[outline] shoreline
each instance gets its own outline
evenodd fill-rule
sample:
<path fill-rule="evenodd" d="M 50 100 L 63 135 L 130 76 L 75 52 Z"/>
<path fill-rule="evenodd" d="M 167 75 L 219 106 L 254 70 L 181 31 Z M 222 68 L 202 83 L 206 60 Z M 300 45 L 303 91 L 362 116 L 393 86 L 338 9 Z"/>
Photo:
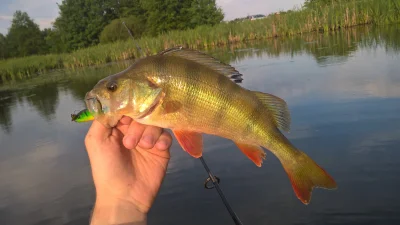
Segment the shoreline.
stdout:
<path fill-rule="evenodd" d="M 369 26 L 386 25 L 400 23 L 400 0 L 393 0 L 389 2 L 383 2 L 379 0 L 366 0 L 362 1 L 351 1 L 347 3 L 337 3 L 327 6 L 310 9 L 299 9 L 294 11 L 271 15 L 264 19 L 253 21 L 248 21 L 232 23 L 222 23 L 213 27 L 201 26 L 191 30 L 177 31 L 172 31 L 156 37 L 145 37 L 135 40 L 147 55 L 151 55 L 167 48 L 180 45 L 186 47 L 205 51 L 215 48 L 253 41 L 298 36 L 314 33 L 333 33 L 360 26 Z M 135 59 L 140 56 L 133 41 L 130 39 L 126 41 L 94 46 L 70 53 L 28 56 L 28 57 L 0 60 L 0 84 L 15 80 L 28 79 L 43 73 L 63 69 L 73 69 Z M 369 12 L 377 6 L 381 7 L 379 12 Z"/>

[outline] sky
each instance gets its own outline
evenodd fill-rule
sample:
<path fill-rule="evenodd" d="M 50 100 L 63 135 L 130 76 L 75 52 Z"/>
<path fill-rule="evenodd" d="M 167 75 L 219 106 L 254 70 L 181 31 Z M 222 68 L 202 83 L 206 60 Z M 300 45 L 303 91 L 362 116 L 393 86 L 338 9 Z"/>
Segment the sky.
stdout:
<path fill-rule="evenodd" d="M 0 0 L 0 33 L 5 34 L 8 32 L 8 28 L 10 27 L 13 14 L 16 10 L 26 11 L 30 17 L 39 25 L 41 29 L 51 27 L 52 23 L 58 15 L 58 8 L 57 3 L 59 3 L 63 0 Z M 244 17 L 248 15 L 259 14 L 267 14 L 281 10 L 293 9 L 294 5 L 300 6 L 305 0 L 282 0 L 278 1 L 274 0 L 217 0 L 217 4 L 222 8 L 225 14 L 225 20 L 231 20 L 238 17 Z"/>

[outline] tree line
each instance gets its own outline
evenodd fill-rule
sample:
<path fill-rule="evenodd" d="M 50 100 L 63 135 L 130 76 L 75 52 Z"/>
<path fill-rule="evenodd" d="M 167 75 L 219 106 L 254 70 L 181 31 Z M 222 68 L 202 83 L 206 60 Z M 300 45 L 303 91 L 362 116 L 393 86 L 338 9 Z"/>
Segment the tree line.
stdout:
<path fill-rule="evenodd" d="M 64 53 L 99 44 L 122 40 L 126 40 L 129 36 L 122 23 L 123 20 L 133 34 L 136 39 L 145 36 L 156 36 L 171 30 L 180 30 L 191 29 L 201 25 L 215 25 L 221 22 L 224 17 L 222 9 L 217 6 L 215 0 L 63 0 L 58 6 L 60 14 L 53 24 L 52 28 L 41 29 L 26 12 L 18 11 L 14 13 L 11 25 L 6 35 L 0 34 L 0 59 L 50 53 Z"/>

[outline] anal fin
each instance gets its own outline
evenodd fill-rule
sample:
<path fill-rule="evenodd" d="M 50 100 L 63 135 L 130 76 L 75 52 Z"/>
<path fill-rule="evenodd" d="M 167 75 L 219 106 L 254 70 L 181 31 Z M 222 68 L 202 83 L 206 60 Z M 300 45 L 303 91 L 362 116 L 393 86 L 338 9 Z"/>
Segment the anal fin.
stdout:
<path fill-rule="evenodd" d="M 252 145 L 241 143 L 236 143 L 235 141 L 235 143 L 242 152 L 259 167 L 261 167 L 263 160 L 265 160 L 266 154 L 264 150 L 260 147 L 256 145 Z"/>
<path fill-rule="evenodd" d="M 173 132 L 177 140 L 183 149 L 187 152 L 192 156 L 196 158 L 198 158 L 202 156 L 203 146 L 202 134 L 200 133 L 190 131 L 182 130 L 173 130 Z"/>

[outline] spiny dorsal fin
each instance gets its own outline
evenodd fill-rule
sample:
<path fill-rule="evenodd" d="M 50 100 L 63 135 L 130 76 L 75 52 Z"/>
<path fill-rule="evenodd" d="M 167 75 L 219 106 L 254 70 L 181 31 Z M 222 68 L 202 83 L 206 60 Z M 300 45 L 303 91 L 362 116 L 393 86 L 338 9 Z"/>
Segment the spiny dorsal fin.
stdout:
<path fill-rule="evenodd" d="M 258 98 L 262 103 L 263 105 L 267 107 L 272 114 L 277 127 L 289 133 L 291 120 L 290 116 L 290 113 L 286 103 L 284 100 L 276 96 L 270 94 L 259 92 L 253 91 L 253 92 Z"/>
<path fill-rule="evenodd" d="M 182 47 L 176 47 L 168 49 L 167 49 L 159 53 L 158 55 L 171 55 L 193 61 L 195 62 L 211 68 L 216 71 L 221 73 L 225 76 L 229 77 L 230 79 L 236 83 L 241 83 L 243 79 L 242 76 L 244 76 L 240 73 L 233 67 L 220 61 L 213 57 L 202 52 L 189 49 L 186 49 Z"/>

